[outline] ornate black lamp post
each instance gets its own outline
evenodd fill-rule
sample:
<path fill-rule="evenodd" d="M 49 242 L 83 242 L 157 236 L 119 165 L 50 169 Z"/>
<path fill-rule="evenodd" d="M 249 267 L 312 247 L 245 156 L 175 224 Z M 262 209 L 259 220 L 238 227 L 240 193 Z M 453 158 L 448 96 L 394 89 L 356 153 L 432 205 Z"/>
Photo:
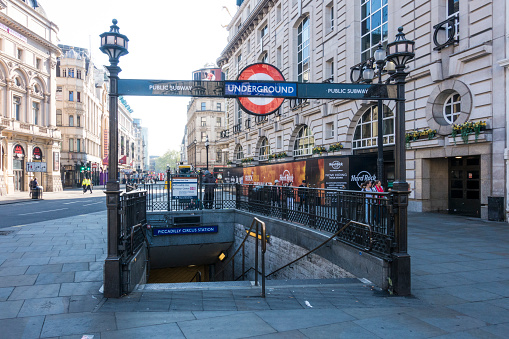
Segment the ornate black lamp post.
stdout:
<path fill-rule="evenodd" d="M 121 70 L 118 66 L 119 58 L 124 55 L 128 54 L 128 38 L 124 35 L 120 34 L 116 19 L 113 19 L 110 27 L 110 31 L 101 34 L 101 45 L 100 50 L 109 56 L 110 65 L 106 67 L 109 72 L 110 85 L 109 94 L 109 146 L 108 169 L 108 178 L 106 194 L 107 198 L 108 228 L 108 251 L 104 269 L 104 297 L 120 297 L 122 293 L 121 288 L 121 267 L 118 249 L 118 242 L 120 230 L 119 206 L 120 194 L 120 188 L 118 178 L 118 75 Z"/>
<path fill-rule="evenodd" d="M 403 28 L 399 26 L 395 41 L 387 45 L 387 60 L 393 63 L 396 71 L 391 77 L 395 82 L 397 86 L 396 121 L 395 142 L 395 169 L 396 179 L 393 185 L 394 201 L 394 205 L 397 211 L 395 215 L 395 237 L 396 247 L 393 253 L 393 260 L 391 269 L 391 273 L 394 289 L 398 295 L 409 295 L 411 291 L 410 257 L 407 252 L 407 213 L 409 189 L 406 180 L 405 119 L 405 80 L 408 74 L 405 70 L 407 62 L 415 57 L 414 48 L 415 42 L 407 40 L 403 32 Z"/>
<path fill-rule="evenodd" d="M 383 150 L 383 101 L 379 98 L 377 107 L 378 115 L 378 126 L 377 149 L 378 153 L 377 162 L 377 179 L 383 182 L 384 165 Z M 382 84 L 382 72 L 385 62 L 386 53 L 380 42 L 376 51 L 375 49 L 374 56 L 374 60 L 377 65 L 378 75 L 378 84 Z"/>
<path fill-rule="evenodd" d="M 210 169 L 209 168 L 209 160 L 207 159 L 209 159 L 208 155 L 209 157 L 209 148 L 210 144 L 209 141 L 208 136 L 207 134 L 205 143 L 206 151 L 206 170 Z"/>

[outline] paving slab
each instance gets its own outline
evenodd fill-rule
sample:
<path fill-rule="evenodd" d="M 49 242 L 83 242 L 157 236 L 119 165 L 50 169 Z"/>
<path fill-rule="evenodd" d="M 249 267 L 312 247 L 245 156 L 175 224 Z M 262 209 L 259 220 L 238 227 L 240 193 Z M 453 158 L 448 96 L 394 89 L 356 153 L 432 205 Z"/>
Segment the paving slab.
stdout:
<path fill-rule="evenodd" d="M 9 300 L 28 300 L 36 298 L 47 297 L 58 297 L 60 289 L 60 284 L 48 284 L 46 285 L 22 286 L 16 287 L 10 295 Z"/>
<path fill-rule="evenodd" d="M 45 317 L 45 321 L 41 333 L 41 337 L 55 337 L 69 335 L 82 335 L 87 333 L 109 331 L 117 329 L 115 315 L 112 313 L 82 313 L 76 314 L 72 313 L 68 314 L 50 315 Z"/>
<path fill-rule="evenodd" d="M 69 306 L 69 297 L 56 297 L 54 298 L 41 298 L 26 300 L 25 301 L 17 317 L 28 317 L 41 315 L 58 314 L 67 313 Z"/>

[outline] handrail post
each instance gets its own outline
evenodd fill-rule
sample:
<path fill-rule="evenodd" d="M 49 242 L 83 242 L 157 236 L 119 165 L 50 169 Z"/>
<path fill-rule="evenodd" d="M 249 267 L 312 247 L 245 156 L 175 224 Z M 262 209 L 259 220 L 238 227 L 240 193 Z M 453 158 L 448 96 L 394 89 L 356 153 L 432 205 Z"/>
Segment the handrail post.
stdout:
<path fill-rule="evenodd" d="M 258 270 L 259 266 L 258 265 L 258 245 L 259 247 L 258 240 L 259 228 L 259 224 L 256 220 L 256 224 L 255 243 L 255 285 L 258 286 L 259 286 L 258 279 Z"/>
<path fill-rule="evenodd" d="M 167 185 L 166 184 L 167 190 L 167 210 L 170 211 L 171 211 L 171 173 L 169 168 L 167 171 L 167 175 L 166 179 Z"/>
<path fill-rule="evenodd" d="M 265 262 L 266 242 L 266 230 L 265 223 L 261 222 L 261 231 L 262 233 L 261 238 L 262 236 L 261 242 L 262 250 L 261 248 L 262 264 L 262 274 L 261 272 L 262 280 L 262 297 L 265 298 Z"/>
<path fill-rule="evenodd" d="M 245 244 L 243 244 L 242 247 L 242 279 L 244 282 L 245 278 Z"/>

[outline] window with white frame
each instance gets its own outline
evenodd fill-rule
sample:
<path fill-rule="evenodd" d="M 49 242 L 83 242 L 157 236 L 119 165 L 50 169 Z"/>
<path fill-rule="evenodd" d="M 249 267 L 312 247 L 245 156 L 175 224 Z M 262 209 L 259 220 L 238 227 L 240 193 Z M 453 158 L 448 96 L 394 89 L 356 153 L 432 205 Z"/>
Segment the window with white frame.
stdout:
<path fill-rule="evenodd" d="M 332 82 L 334 82 L 334 59 L 330 59 L 326 61 L 326 68 L 325 72 L 326 76 L 325 81 Z"/>
<path fill-rule="evenodd" d="M 206 142 L 207 136 L 206 132 L 201 132 L 201 142 Z"/>
<path fill-rule="evenodd" d="M 74 117 L 75 116 L 71 115 L 69 117 L 69 126 L 72 127 L 74 126 Z"/>
<path fill-rule="evenodd" d="M 81 152 L 81 139 L 77 139 L 76 142 L 77 142 L 76 147 L 76 152 Z"/>
<path fill-rule="evenodd" d="M 40 70 L 42 67 L 42 60 L 40 58 L 36 58 L 35 63 L 35 67 Z"/>
<path fill-rule="evenodd" d="M 243 149 L 241 145 L 239 144 L 238 144 L 235 149 L 235 159 L 238 160 L 242 160 L 244 157 Z"/>
<path fill-rule="evenodd" d="M 443 112 L 445 120 L 450 124 L 453 124 L 461 114 L 461 97 L 458 93 L 454 92 L 456 93 L 451 94 L 446 100 L 443 106 Z"/>
<path fill-rule="evenodd" d="M 369 59 L 373 54 L 374 48 L 375 50 L 380 40 L 385 45 L 387 44 L 388 34 L 388 0 L 361 0 L 361 57 L 362 61 Z"/>
<path fill-rule="evenodd" d="M 73 78 L 74 78 L 74 68 L 69 68 L 68 71 L 68 77 Z"/>
<path fill-rule="evenodd" d="M 279 151 L 282 147 L 282 138 L 281 136 L 277 136 L 276 141 L 276 147 Z"/>
<path fill-rule="evenodd" d="M 268 160 L 270 152 L 270 146 L 267 138 L 265 137 L 264 137 L 261 142 L 259 150 L 259 160 Z"/>
<path fill-rule="evenodd" d="M 264 52 L 261 56 L 260 58 L 260 62 L 264 63 L 268 63 L 268 52 Z"/>
<path fill-rule="evenodd" d="M 326 33 L 332 32 L 334 29 L 334 9 L 333 2 L 331 2 L 326 6 L 325 17 L 325 23 Z"/>
<path fill-rule="evenodd" d="M 201 102 L 201 110 L 206 110 L 206 103 L 205 102 Z"/>
<path fill-rule="evenodd" d="M 237 103 L 236 120 L 235 118 L 237 125 L 241 126 L 242 122 L 242 110 L 240 106 L 241 105 Z"/>
<path fill-rule="evenodd" d="M 260 30 L 260 40 L 264 40 L 262 39 L 267 35 L 268 31 L 268 26 L 266 23 Z"/>
<path fill-rule="evenodd" d="M 217 103 L 216 105 L 216 109 L 217 111 L 221 111 L 222 109 L 222 104 L 221 103 Z"/>
<path fill-rule="evenodd" d="M 247 54 L 251 53 L 251 40 L 247 40 L 246 48 L 247 50 Z"/>
<path fill-rule="evenodd" d="M 74 140 L 75 139 L 71 138 L 69 140 L 69 152 L 74 152 Z"/>
<path fill-rule="evenodd" d="M 282 20 L 282 10 L 281 3 L 279 4 L 278 5 L 276 9 L 276 21 L 279 22 Z"/>
<path fill-rule="evenodd" d="M 57 86 L 56 93 L 56 100 L 58 101 L 62 101 L 63 99 L 63 93 L 62 95 L 63 91 L 62 86 Z"/>
<path fill-rule="evenodd" d="M 77 127 L 81 127 L 81 120 L 80 115 L 77 115 L 77 119 L 76 124 Z"/>
<path fill-rule="evenodd" d="M 67 101 L 74 101 L 74 93 L 73 91 L 69 91 L 69 100 Z"/>
<path fill-rule="evenodd" d="M 457 18 L 454 22 L 454 27 L 455 31 L 454 40 L 459 40 L 459 0 L 445 0 L 447 1 L 446 6 L 447 4 L 447 19 L 457 17 Z M 445 26 L 446 30 L 446 36 L 449 37 L 449 31 L 453 28 L 450 24 Z"/>
<path fill-rule="evenodd" d="M 207 126 L 206 121 L 206 117 L 201 117 L 201 127 L 205 127 Z"/>
<path fill-rule="evenodd" d="M 221 163 L 222 161 L 222 152 L 221 150 L 217 150 L 216 153 L 216 163 Z"/>
<path fill-rule="evenodd" d="M 17 55 L 16 53 L 17 59 L 22 60 L 23 58 L 23 50 L 19 48 L 17 50 Z"/>
<path fill-rule="evenodd" d="M 20 121 L 21 117 L 21 97 L 15 96 L 13 98 L 13 116 L 16 120 Z"/>
<path fill-rule="evenodd" d="M 39 116 L 40 104 L 37 102 L 33 102 L 32 105 L 33 119 L 33 123 L 36 125 L 40 124 L 39 123 Z"/>
<path fill-rule="evenodd" d="M 377 146 L 378 128 L 378 107 L 375 105 L 367 109 L 362 115 L 358 122 L 354 133 L 353 142 L 353 149 L 368 148 Z M 394 114 L 388 107 L 384 105 L 383 120 L 383 145 L 392 145 L 395 141 L 395 127 Z"/>
<path fill-rule="evenodd" d="M 80 69 L 77 69 L 76 71 L 76 75 L 77 79 L 82 79 L 82 73 Z"/>
<path fill-rule="evenodd" d="M 310 77 L 310 55 L 310 51 L 309 41 L 310 43 L 309 19 L 307 16 L 300 24 L 298 27 L 298 37 L 297 60 L 297 68 L 298 82 L 308 82 Z"/>
<path fill-rule="evenodd" d="M 61 126 L 62 124 L 62 110 L 58 109 L 56 111 L 56 124 L 57 126 Z"/>
<path fill-rule="evenodd" d="M 221 119 L 222 121 L 221 117 L 216 117 L 216 127 L 221 127 Z"/>
<path fill-rule="evenodd" d="M 328 138 L 333 138 L 335 134 L 334 131 L 334 122 L 329 122 L 325 124 L 325 137 Z"/>
<path fill-rule="evenodd" d="M 314 137 L 309 127 L 307 126 L 302 126 L 297 134 L 294 144 L 294 148 L 293 152 L 294 156 L 299 156 L 308 155 L 312 154 L 312 150 L 314 146 Z"/>

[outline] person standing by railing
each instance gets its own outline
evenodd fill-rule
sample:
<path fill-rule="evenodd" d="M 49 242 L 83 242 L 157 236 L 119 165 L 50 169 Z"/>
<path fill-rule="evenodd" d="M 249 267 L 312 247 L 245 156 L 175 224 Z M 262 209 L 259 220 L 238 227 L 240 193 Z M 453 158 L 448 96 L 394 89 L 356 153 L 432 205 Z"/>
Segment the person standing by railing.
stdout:
<path fill-rule="evenodd" d="M 374 196 L 377 198 L 374 217 L 376 223 L 380 225 L 381 224 L 382 204 L 381 200 L 380 199 L 384 198 L 384 196 L 376 195 L 378 196 Z M 373 191 L 383 193 L 384 189 L 382 185 L 380 180 L 375 180 L 374 183 Z"/>
<path fill-rule="evenodd" d="M 206 170 L 205 173 L 204 181 L 203 182 L 205 185 L 204 208 L 209 209 L 213 208 L 214 200 L 214 190 L 216 181 L 215 177 L 211 174 L 209 170 Z"/>
<path fill-rule="evenodd" d="M 370 206 L 372 206 L 372 201 L 373 195 L 371 194 L 366 194 L 365 197 L 365 223 L 369 223 L 370 219 L 369 217 L 371 213 L 370 212 Z M 366 180 L 361 186 L 361 191 L 368 192 L 373 192 L 372 182 L 370 180 Z"/>
<path fill-rule="evenodd" d="M 298 189 L 299 204 L 298 208 L 299 212 L 302 208 L 302 206 L 304 206 L 304 210 L 306 210 L 307 194 L 307 185 L 306 180 L 302 180 L 302 182 Z"/>

